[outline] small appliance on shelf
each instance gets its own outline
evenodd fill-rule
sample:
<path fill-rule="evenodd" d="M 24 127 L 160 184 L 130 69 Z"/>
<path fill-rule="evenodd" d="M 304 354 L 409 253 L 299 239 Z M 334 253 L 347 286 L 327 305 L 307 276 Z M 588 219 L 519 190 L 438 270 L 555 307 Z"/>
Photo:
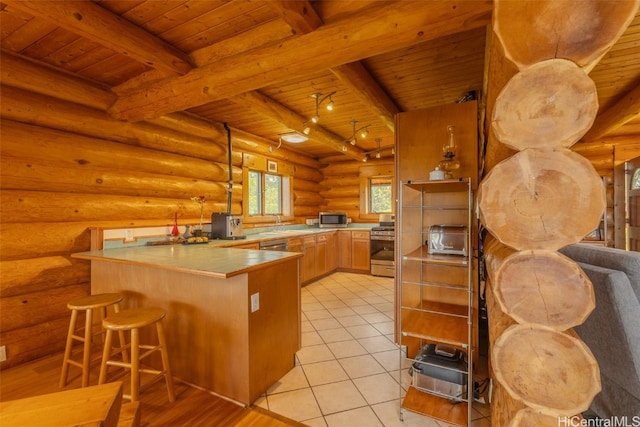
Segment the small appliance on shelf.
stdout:
<path fill-rule="evenodd" d="M 444 254 L 468 256 L 468 250 L 467 244 L 468 240 L 468 227 L 461 225 L 433 225 L 429 227 L 428 240 L 424 243 L 428 246 L 429 254 Z"/>

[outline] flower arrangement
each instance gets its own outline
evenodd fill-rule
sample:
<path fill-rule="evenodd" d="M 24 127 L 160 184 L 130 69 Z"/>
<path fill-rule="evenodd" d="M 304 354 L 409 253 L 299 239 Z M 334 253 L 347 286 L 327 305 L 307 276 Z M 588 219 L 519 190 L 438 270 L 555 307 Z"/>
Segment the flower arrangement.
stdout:
<path fill-rule="evenodd" d="M 203 217 L 203 213 L 204 205 L 206 201 L 206 199 L 204 195 L 199 195 L 201 196 L 195 196 L 190 198 L 191 201 L 200 205 L 200 215 L 199 230 L 202 230 Z"/>

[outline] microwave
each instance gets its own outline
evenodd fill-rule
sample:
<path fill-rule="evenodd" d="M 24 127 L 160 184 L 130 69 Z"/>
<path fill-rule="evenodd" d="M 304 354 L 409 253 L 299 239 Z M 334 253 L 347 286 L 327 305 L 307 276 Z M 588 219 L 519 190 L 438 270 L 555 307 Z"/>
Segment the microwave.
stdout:
<path fill-rule="evenodd" d="M 346 213 L 342 212 L 320 212 L 318 222 L 319 228 L 346 228 L 348 224 L 348 217 Z"/>

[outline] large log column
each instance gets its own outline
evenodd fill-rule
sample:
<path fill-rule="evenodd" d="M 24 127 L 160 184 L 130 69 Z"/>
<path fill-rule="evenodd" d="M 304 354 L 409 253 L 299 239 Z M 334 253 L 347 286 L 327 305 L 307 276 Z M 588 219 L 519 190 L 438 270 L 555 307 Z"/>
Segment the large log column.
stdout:
<path fill-rule="evenodd" d="M 492 408 L 492 425 L 529 426 L 535 416 L 541 425 L 548 425 L 551 418 L 568 417 L 586 410 L 600 389 L 599 370 L 591 351 L 570 331 L 560 332 L 584 321 L 593 306 L 593 294 L 590 284 L 571 260 L 560 258 L 554 251 L 565 245 L 580 241 L 587 232 L 596 227 L 606 204 L 601 181 L 590 164 L 573 157 L 567 149 L 581 138 L 592 125 L 598 108 L 595 88 L 586 74 L 622 33 L 636 13 L 638 1 L 624 3 L 622 7 L 607 1 L 504 1 L 496 0 L 493 27 L 501 46 L 491 48 L 489 52 L 505 54 L 503 58 L 492 59 L 491 64 L 504 64 L 495 72 L 504 86 L 498 95 L 495 86 L 488 104 L 493 106 L 487 150 L 487 170 L 491 170 L 481 185 L 478 200 L 481 221 L 498 242 L 485 245 L 489 283 L 488 302 L 492 368 L 497 381 Z M 568 301 L 569 311 L 558 316 L 562 309 L 546 302 L 557 302 Z"/>

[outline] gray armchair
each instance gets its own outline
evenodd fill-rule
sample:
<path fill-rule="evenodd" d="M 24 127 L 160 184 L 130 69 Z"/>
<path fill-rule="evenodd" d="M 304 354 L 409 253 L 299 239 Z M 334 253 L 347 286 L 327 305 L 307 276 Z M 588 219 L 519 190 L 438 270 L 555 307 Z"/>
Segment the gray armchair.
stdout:
<path fill-rule="evenodd" d="M 575 328 L 576 332 L 589 347 L 597 360 L 601 370 L 602 391 L 593 400 L 591 410 L 602 418 L 626 416 L 630 417 L 640 415 L 640 253 L 585 244 L 574 244 L 561 249 L 560 253 L 576 261 L 593 283 L 596 301 L 595 309 L 583 324 Z"/>

